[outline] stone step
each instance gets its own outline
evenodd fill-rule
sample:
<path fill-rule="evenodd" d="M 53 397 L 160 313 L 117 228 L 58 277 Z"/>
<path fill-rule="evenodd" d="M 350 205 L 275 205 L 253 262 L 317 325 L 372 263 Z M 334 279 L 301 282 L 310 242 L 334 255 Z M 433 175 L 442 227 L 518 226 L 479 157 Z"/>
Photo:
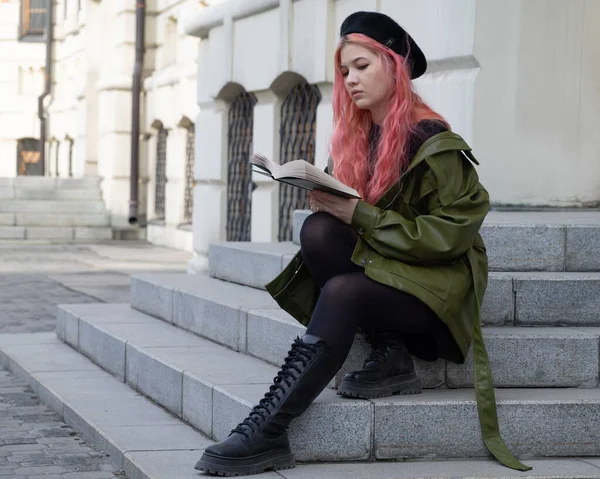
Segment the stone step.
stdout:
<path fill-rule="evenodd" d="M 38 189 L 30 188 L 6 188 L 0 187 L 0 199 L 7 200 L 78 200 L 85 201 L 102 199 L 100 188 L 82 188 L 70 189 L 64 188 L 60 189 L 54 188 L 55 189 L 45 188 Z"/>
<path fill-rule="evenodd" d="M 77 226 L 81 227 L 86 226 L 110 226 L 110 215 L 105 211 L 100 213 L 91 213 L 87 214 L 77 213 L 46 214 L 38 213 L 23 213 L 13 214 L 14 224 L 18 226 Z"/>
<path fill-rule="evenodd" d="M 45 226 L 61 227 L 66 226 L 90 227 L 95 226 L 110 226 L 110 215 L 106 212 L 101 213 L 86 214 L 74 213 L 53 214 L 35 213 L 0 213 L 0 226 L 34 226 L 38 227 Z"/>
<path fill-rule="evenodd" d="M 205 338 L 278 366 L 295 336 L 303 334 L 305 328 L 277 306 L 268 293 L 198 275 L 192 276 L 173 274 L 134 276 L 131 281 L 131 305 L 135 309 L 163 320 Z M 491 365 L 497 387 L 596 387 L 598 383 L 598 348 L 600 328 L 558 328 L 484 327 L 484 334 L 489 350 Z M 465 366 L 448 365 L 442 360 L 431 363 L 417 360 L 417 368 L 425 387 L 432 388 L 441 386 L 460 387 L 473 385 L 470 358 Z M 369 350 L 364 341 L 359 341 L 337 379 L 337 384 L 345 370 L 358 369 Z"/>
<path fill-rule="evenodd" d="M 482 324 L 495 325 L 569 325 L 600 326 L 600 272 L 490 272 L 487 290 L 482 305 Z M 264 285 L 273 279 L 289 262 L 297 250 L 297 246 L 290 242 L 278 243 L 229 243 L 212 243 L 209 248 L 209 269 L 211 276 L 226 281 L 264 290 Z"/>
<path fill-rule="evenodd" d="M 13 178 L 0 178 L 0 188 L 13 188 L 17 189 L 21 188 L 30 189 L 53 189 L 57 188 L 64 189 L 96 189 L 100 186 L 101 178 L 94 176 L 78 178 L 57 178 L 45 176 L 18 176 Z"/>
<path fill-rule="evenodd" d="M 59 201 L 47 200 L 49 201 L 39 200 L 4 200 L 0 202 L 0 213 L 56 213 L 60 214 L 69 213 L 81 213 L 88 214 L 101 213 L 105 211 L 105 207 L 103 201 L 92 200 L 86 201 L 71 200 Z"/>
<path fill-rule="evenodd" d="M 600 271 L 600 255 L 596 254 L 600 240 L 600 210 L 566 212 L 530 211 L 524 212 L 490 211 L 480 232 L 486 243 L 489 257 L 489 267 L 491 271 Z M 311 212 L 300 210 L 294 212 L 294 227 L 293 240 L 295 244 L 299 244 L 299 232 L 304 221 Z"/>
<path fill-rule="evenodd" d="M 122 467 L 130 479 L 196 479 L 200 476 L 193 466 L 211 440 L 123 383 L 60 341 L 51 333 L 0 335 L 0 363 L 30 384 L 35 393 L 69 425 L 102 450 L 108 453 L 117 466 Z M 534 468 L 526 474 L 512 471 L 489 459 L 476 459 L 441 461 L 424 460 L 403 462 L 387 461 L 352 463 L 331 463 L 299 464 L 295 469 L 252 476 L 258 479 L 303 479 L 324 478 L 383 479 L 398 478 L 446 479 L 467 478 L 476 479 L 529 477 L 563 479 L 581 478 L 600 479 L 600 460 L 593 458 L 527 458 L 526 463 Z M 89 477 L 83 471 L 80 478 Z"/>
<path fill-rule="evenodd" d="M 20 188 L 15 190 L 14 198 L 21 200 L 60 200 L 79 201 L 100 200 L 102 199 L 101 192 L 99 188 L 90 189 L 86 188 L 68 189 L 64 188 L 58 189 L 40 189 Z"/>
<path fill-rule="evenodd" d="M 112 239 L 112 228 L 104 226 L 93 227 L 89 226 L 75 226 L 77 227 L 55 226 L 0 226 L 0 239 L 5 240 L 50 240 L 73 241 L 82 240 L 80 241 L 95 240 L 108 240 Z"/>
<path fill-rule="evenodd" d="M 99 365 L 184 420 L 216 440 L 224 439 L 233 427 L 244 418 L 266 391 L 278 368 L 181 330 L 177 327 L 132 310 L 128 305 L 96 305 L 62 305 L 58 314 L 57 336 Z M 327 388 L 304 415 L 292 423 L 290 439 L 297 458 L 302 461 L 350 461 L 374 459 L 394 459 L 488 457 L 481 438 L 473 390 L 469 389 L 445 389 L 427 390 L 419 395 L 364 401 L 344 399 Z M 516 454 L 531 456 L 600 455 L 600 389 L 538 389 L 501 389 L 497 390 L 499 421 L 506 442 Z"/>

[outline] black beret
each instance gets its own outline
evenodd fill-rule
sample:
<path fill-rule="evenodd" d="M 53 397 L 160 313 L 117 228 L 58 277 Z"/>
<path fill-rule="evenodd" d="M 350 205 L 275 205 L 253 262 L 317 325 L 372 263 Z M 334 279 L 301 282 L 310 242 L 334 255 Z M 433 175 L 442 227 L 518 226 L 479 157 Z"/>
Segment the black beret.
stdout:
<path fill-rule="evenodd" d="M 348 16 L 341 25 L 340 34 L 341 37 L 354 33 L 363 34 L 384 45 L 396 53 L 406 58 L 410 68 L 412 80 L 424 74 L 427 68 L 427 62 L 424 54 L 417 44 L 412 38 L 397 22 L 387 15 L 377 12 L 358 11 Z"/>

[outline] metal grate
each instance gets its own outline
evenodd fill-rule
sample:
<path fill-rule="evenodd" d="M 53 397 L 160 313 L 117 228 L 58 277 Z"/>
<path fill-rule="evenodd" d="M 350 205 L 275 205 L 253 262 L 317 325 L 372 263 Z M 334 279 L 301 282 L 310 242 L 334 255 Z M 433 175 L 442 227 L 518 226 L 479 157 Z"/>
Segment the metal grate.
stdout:
<path fill-rule="evenodd" d="M 192 125 L 187 128 L 186 148 L 185 190 L 184 195 L 184 220 L 187 224 L 192 221 L 193 209 L 194 169 L 195 145 L 195 135 L 194 126 Z"/>
<path fill-rule="evenodd" d="M 313 164 L 315 155 L 316 115 L 317 107 L 321 99 L 321 95 L 317 86 L 304 83 L 295 86 L 286 98 L 282 106 L 280 135 L 281 141 L 281 164 L 294 160 L 303 159 Z M 307 209 L 308 207 L 306 191 L 289 185 L 280 184 L 279 201 L 280 205 L 278 241 L 288 241 L 292 240 L 293 218 L 293 211 L 297 209 Z"/>
<path fill-rule="evenodd" d="M 17 141 L 17 169 L 18 175 L 42 175 L 42 165 L 40 161 L 40 140 L 33 138 L 24 138 Z"/>
<path fill-rule="evenodd" d="M 167 142 L 168 132 L 165 128 L 161 126 L 157 134 L 156 167 L 155 201 L 155 214 L 157 219 L 165 219 L 165 208 L 166 186 L 167 181 L 166 172 L 166 164 Z"/>
<path fill-rule="evenodd" d="M 233 101 L 229 112 L 228 147 L 228 176 L 227 189 L 228 199 L 226 232 L 228 241 L 250 241 L 251 211 L 251 196 L 254 185 L 251 180 L 251 170 L 249 166 L 249 159 L 252 146 L 253 126 L 253 108 L 257 101 L 256 97 L 252 93 L 242 92 Z"/>

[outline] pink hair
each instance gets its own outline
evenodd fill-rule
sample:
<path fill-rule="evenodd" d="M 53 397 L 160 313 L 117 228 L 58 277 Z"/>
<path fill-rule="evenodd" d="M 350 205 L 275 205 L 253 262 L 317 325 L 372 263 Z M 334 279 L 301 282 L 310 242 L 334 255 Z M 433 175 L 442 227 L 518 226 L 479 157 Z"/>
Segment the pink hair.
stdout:
<path fill-rule="evenodd" d="M 333 107 L 334 127 L 330 143 L 330 153 L 333 159 L 335 177 L 344 183 L 356 189 L 364 200 L 373 204 L 397 181 L 408 164 L 408 141 L 418 122 L 425 119 L 440 120 L 447 126 L 447 122 L 427 105 L 413 88 L 405 58 L 395 53 L 376 41 L 362 34 L 353 34 L 343 37 L 335 53 L 335 74 L 332 103 Z M 372 177 L 368 180 L 369 156 L 368 136 L 372 121 L 370 111 L 359 109 L 352 100 L 345 87 L 345 81 L 341 69 L 341 50 L 348 43 L 359 44 L 371 50 L 381 58 L 384 73 L 388 74 L 395 80 L 395 85 L 386 101 L 388 109 L 381 127 L 381 133 L 376 153 L 377 161 Z"/>

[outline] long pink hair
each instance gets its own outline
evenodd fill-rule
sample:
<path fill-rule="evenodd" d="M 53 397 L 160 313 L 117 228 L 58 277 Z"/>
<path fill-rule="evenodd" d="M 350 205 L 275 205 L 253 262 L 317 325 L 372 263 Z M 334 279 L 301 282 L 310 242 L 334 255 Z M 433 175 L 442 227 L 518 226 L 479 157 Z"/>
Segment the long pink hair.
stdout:
<path fill-rule="evenodd" d="M 330 142 L 330 153 L 334 163 L 334 174 L 337 179 L 357 190 L 363 199 L 373 205 L 398 179 L 408 164 L 408 140 L 415 131 L 415 125 L 420 121 L 426 119 L 441 121 L 448 126 L 442 116 L 432 110 L 413 89 L 408 68 L 405 59 L 378 42 L 362 34 L 353 34 L 343 37 L 335 53 L 335 74 L 332 103 L 333 107 L 334 127 Z M 384 74 L 390 75 L 396 83 L 386 100 L 388 107 L 383 123 L 376 153 L 376 164 L 372 177 L 368 179 L 369 163 L 369 152 L 368 137 L 372 121 L 370 111 L 359 109 L 352 100 L 345 87 L 345 81 L 341 69 L 341 50 L 348 43 L 359 44 L 371 50 L 380 57 Z"/>

